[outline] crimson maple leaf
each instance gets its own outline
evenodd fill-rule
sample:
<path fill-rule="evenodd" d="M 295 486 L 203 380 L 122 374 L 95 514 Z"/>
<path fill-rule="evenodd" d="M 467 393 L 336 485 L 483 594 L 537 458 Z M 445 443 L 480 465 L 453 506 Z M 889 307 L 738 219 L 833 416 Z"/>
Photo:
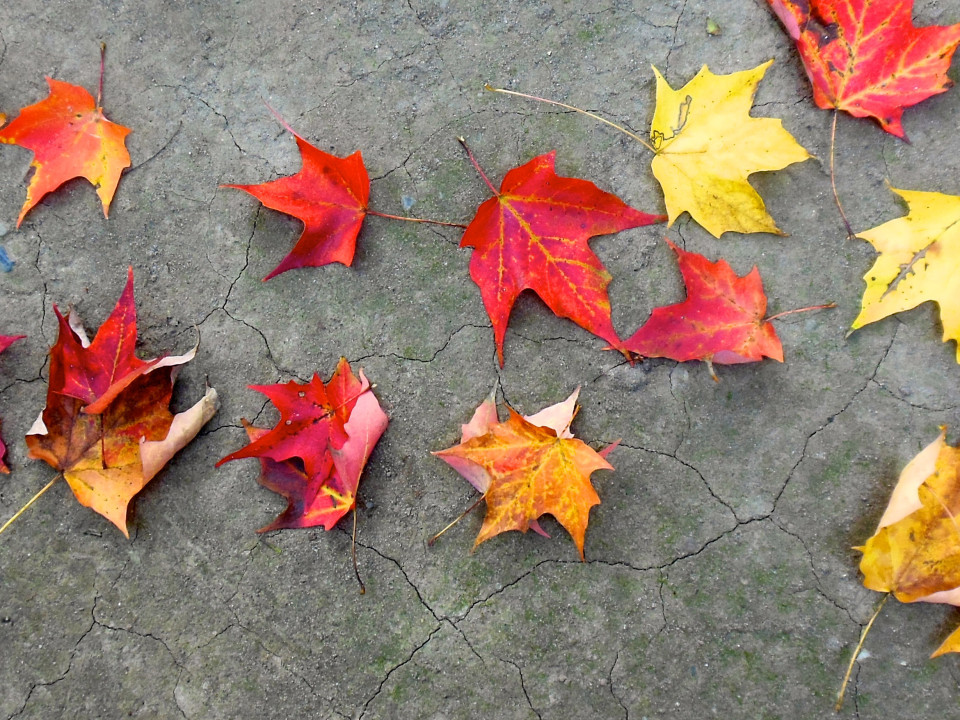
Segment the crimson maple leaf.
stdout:
<path fill-rule="evenodd" d="M 137 332 L 130 270 L 127 285 L 109 319 L 100 328 L 92 345 L 75 316 L 64 318 L 54 306 L 59 322 L 58 340 L 50 351 L 49 376 L 46 406 L 26 437 L 30 458 L 43 460 L 62 473 L 80 503 L 108 518 L 127 536 L 126 520 L 130 501 L 182 447 L 191 441 L 216 411 L 217 393 L 211 387 L 198 403 L 175 416 L 168 409 L 178 368 L 193 358 L 195 350 L 184 355 L 145 362 L 133 356 Z"/>
<path fill-rule="evenodd" d="M 0 335 L 0 354 L 5 350 L 14 342 L 25 337 L 24 335 L 8 336 L 4 335 Z M 0 472 L 5 473 L 9 473 L 9 469 L 4 462 L 4 460 L 6 453 L 6 448 L 1 438 L 0 440 Z"/>
<path fill-rule="evenodd" d="M 499 191 L 483 176 L 495 196 L 482 203 L 463 236 L 460 246 L 476 248 L 470 260 L 470 276 L 480 288 L 485 308 L 492 322 L 499 362 L 503 366 L 503 344 L 511 310 L 519 294 L 526 289 L 532 289 L 556 315 L 568 318 L 618 348 L 620 341 L 612 323 L 607 287 L 612 277 L 586 243 L 591 237 L 662 221 L 665 217 L 639 212 L 587 180 L 558 176 L 554 170 L 555 152 L 550 152 L 509 171 L 504 178 Z"/>
<path fill-rule="evenodd" d="M 19 227 L 27 212 L 46 195 L 68 180 L 82 176 L 95 186 L 106 218 L 123 170 L 130 166 L 130 157 L 125 146 L 125 138 L 131 130 L 107 120 L 97 100 L 84 88 L 47 77 L 50 93 L 46 99 L 22 109 L 17 117 L 0 131 L 0 142 L 19 145 L 34 152 L 33 167 L 34 173 L 27 190 L 27 197 L 16 222 Z"/>
<path fill-rule="evenodd" d="M 702 255 L 684 250 L 666 240 L 676 254 L 688 296 L 683 302 L 654 309 L 648 321 L 623 343 L 623 348 L 640 356 L 669 358 L 682 362 L 697 359 L 716 364 L 733 364 L 760 361 L 764 356 L 783 362 L 782 346 L 772 325 L 763 320 L 767 303 L 758 269 L 754 267 L 748 275 L 739 278 L 724 259 L 713 263 Z"/>
<path fill-rule="evenodd" d="M 946 76 L 953 54 L 960 40 L 960 24 L 915 28 L 911 16 L 912 1 L 907 0 L 768 0 L 769 4 L 795 42 L 814 91 L 814 100 L 820 108 L 845 110 L 855 117 L 874 117 L 888 133 L 906 139 L 901 120 L 903 110 L 949 88 L 952 83 Z"/>
<path fill-rule="evenodd" d="M 261 475 L 257 482 L 288 498 L 288 506 L 273 522 L 257 531 L 322 526 L 331 531 L 340 518 L 355 507 L 358 484 L 364 467 L 388 422 L 362 370 L 355 376 L 346 360 L 342 357 L 333 376 L 326 385 L 316 374 L 306 385 L 296 382 L 250 387 L 268 396 L 280 412 L 281 419 L 272 430 L 257 428 L 243 421 L 251 443 L 220 460 L 217 465 L 240 458 L 259 457 L 261 462 Z"/>
<path fill-rule="evenodd" d="M 284 123 L 285 127 L 295 136 L 301 155 L 302 167 L 298 173 L 258 185 L 227 184 L 223 186 L 243 190 L 260 200 L 265 206 L 300 219 L 304 224 L 304 230 L 295 246 L 276 268 L 265 277 L 264 281 L 289 270 L 302 267 L 317 267 L 336 262 L 350 266 L 353 260 L 358 235 L 367 212 L 370 188 L 370 181 L 359 150 L 343 159 L 316 148 Z"/>

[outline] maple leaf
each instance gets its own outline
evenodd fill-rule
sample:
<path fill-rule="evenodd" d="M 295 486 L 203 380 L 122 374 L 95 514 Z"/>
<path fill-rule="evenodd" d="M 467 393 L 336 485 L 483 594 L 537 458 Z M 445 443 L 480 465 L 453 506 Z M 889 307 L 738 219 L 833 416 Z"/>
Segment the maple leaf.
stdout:
<path fill-rule="evenodd" d="M 683 302 L 654 309 L 648 321 L 623 343 L 623 348 L 640 356 L 670 358 L 678 361 L 703 360 L 710 364 L 731 364 L 753 362 L 769 357 L 783 362 L 782 346 L 772 325 L 763 319 L 767 303 L 758 269 L 754 267 L 746 276 L 739 277 L 724 259 L 713 263 L 703 256 L 680 248 L 667 240 L 677 257 L 688 296 Z"/>
<path fill-rule="evenodd" d="M 931 96 L 946 91 L 952 83 L 946 76 L 953 54 L 960 40 L 960 25 L 915 28 L 911 17 L 912 1 L 902 0 L 767 0 L 795 43 L 813 88 L 814 100 L 819 108 L 843 110 L 856 117 L 873 117 L 890 134 L 906 139 L 901 120 L 903 110 Z"/>
<path fill-rule="evenodd" d="M 187 410 L 174 416 L 168 409 L 178 368 L 194 357 L 195 349 L 182 356 L 164 358 L 146 363 L 132 357 L 137 332 L 130 270 L 127 286 L 111 315 L 91 345 L 73 313 L 68 320 L 53 306 L 59 320 L 58 339 L 50 351 L 47 404 L 26 437 L 30 458 L 43 460 L 62 473 L 80 503 L 106 517 L 128 536 L 126 521 L 129 502 L 181 448 L 191 441 L 217 410 L 217 393 L 210 387 L 203 398 Z M 90 399 L 95 399 L 98 409 L 92 413 Z M 112 348 L 119 357 L 109 355 Z"/>
<path fill-rule="evenodd" d="M 25 337 L 24 335 L 8 336 L 4 335 L 0 335 L 0 354 L 5 350 L 14 342 Z M 6 448 L 1 438 L 0 440 L 0 473 L 8 474 L 10 471 L 4 461 L 6 453 Z"/>
<path fill-rule="evenodd" d="M 247 446 L 221 459 L 216 466 L 231 460 L 250 457 L 260 457 L 261 473 L 258 482 L 288 499 L 288 506 L 272 523 L 257 531 L 262 532 L 285 528 L 302 528 L 320 526 L 331 531 L 340 518 L 355 507 L 360 475 L 377 442 L 387 426 L 388 420 L 362 371 L 354 375 L 346 359 L 342 357 L 333 376 L 326 384 L 315 374 L 310 383 L 302 384 L 296 382 L 250 387 L 265 394 L 281 412 L 280 422 L 270 430 L 255 427 L 244 421 L 250 442 Z"/>
<path fill-rule="evenodd" d="M 546 536 L 536 520 L 548 512 L 569 532 L 583 561 L 583 549 L 590 508 L 600 503 L 589 477 L 597 469 L 614 469 L 604 457 L 613 447 L 600 454 L 573 436 L 568 428 L 575 414 L 578 389 L 564 402 L 550 407 L 532 416 L 523 417 L 510 408 L 508 421 L 499 422 L 492 397 L 480 405 L 469 424 L 462 426 L 462 442 L 456 446 L 432 453 L 445 461 L 482 493 L 487 505 L 487 513 L 473 547 L 507 530 L 526 531 L 531 528 Z"/>
<path fill-rule="evenodd" d="M 85 178 L 94 185 L 102 203 L 105 217 L 109 215 L 109 209 L 123 170 L 130 167 L 130 157 L 125 146 L 125 139 L 131 130 L 108 120 L 99 104 L 85 88 L 47 77 L 50 93 L 46 99 L 22 109 L 17 117 L 0 130 L 0 142 L 19 145 L 32 151 L 34 173 L 28 186 L 26 200 L 17 219 L 18 228 L 25 216 L 44 196 L 68 180 L 78 177 Z"/>
<path fill-rule="evenodd" d="M 811 157 L 776 118 L 754 118 L 749 115 L 758 84 L 773 60 L 755 68 L 726 75 L 714 75 L 705 64 L 694 78 L 678 90 L 673 90 L 656 68 L 656 104 L 650 135 L 655 155 L 651 167 L 663 190 L 670 225 L 685 211 L 716 238 L 728 231 L 744 233 L 763 232 L 783 234 L 765 208 L 763 200 L 748 182 L 748 176 L 756 172 L 778 170 Z"/>
<path fill-rule="evenodd" d="M 532 289 L 555 314 L 569 319 L 618 348 L 620 340 L 613 327 L 607 287 L 612 277 L 586 243 L 589 238 L 661 221 L 662 217 L 637 211 L 589 181 L 559 176 L 554 171 L 555 152 L 549 152 L 507 172 L 498 191 L 476 166 L 495 196 L 481 204 L 463 236 L 460 246 L 476 248 L 470 260 L 470 275 L 480 289 L 485 308 L 492 322 L 499 362 L 503 366 L 503 344 L 511 310 L 520 292 Z"/>
<path fill-rule="evenodd" d="M 903 470 L 875 534 L 859 549 L 863 554 L 860 566 L 866 588 L 881 592 L 892 592 L 900 602 L 921 602 L 942 603 L 960 606 L 960 530 L 955 519 L 960 513 L 960 449 L 945 444 L 945 427 L 937 439 L 918 454 Z M 957 628 L 930 657 L 960 651 L 960 628 Z"/>
<path fill-rule="evenodd" d="M 336 262 L 348 266 L 352 264 L 358 235 L 368 210 L 370 182 L 360 151 L 342 159 L 315 147 L 283 123 L 295 137 L 302 159 L 302 168 L 297 174 L 257 185 L 228 184 L 223 186 L 243 190 L 260 200 L 265 206 L 300 219 L 304 224 L 304 230 L 293 249 L 263 281 L 295 268 L 321 266 Z"/>
<path fill-rule="evenodd" d="M 960 340 L 960 215 L 960 197 L 931 192 L 912 191 L 890 188 L 908 204 L 909 214 L 856 235 L 871 243 L 880 254 L 871 268 L 864 276 L 867 286 L 862 299 L 862 310 L 852 324 L 854 330 L 898 312 L 910 309 L 928 300 L 938 302 L 943 330 L 943 341 Z M 960 346 L 956 358 L 960 363 Z"/>

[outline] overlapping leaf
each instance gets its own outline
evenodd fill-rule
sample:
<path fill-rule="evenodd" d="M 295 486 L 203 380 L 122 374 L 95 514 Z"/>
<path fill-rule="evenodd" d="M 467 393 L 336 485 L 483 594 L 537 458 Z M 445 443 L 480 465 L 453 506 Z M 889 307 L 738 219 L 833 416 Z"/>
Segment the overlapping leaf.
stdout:
<path fill-rule="evenodd" d="M 30 457 L 40 459 L 61 471 L 80 503 L 103 515 L 127 535 L 127 514 L 130 501 L 180 449 L 190 442 L 216 411 L 217 393 L 212 388 L 191 408 L 174 416 L 168 409 L 178 368 L 194 357 L 194 350 L 184 355 L 145 362 L 135 358 L 136 318 L 132 292 L 133 278 L 131 270 L 125 290 L 108 320 L 102 325 L 91 345 L 76 317 L 65 318 L 54 305 L 59 324 L 58 340 L 50 351 L 49 376 L 46 406 L 26 437 Z"/>
<path fill-rule="evenodd" d="M 767 303 L 758 269 L 754 267 L 746 276 L 739 277 L 724 259 L 713 263 L 703 256 L 680 248 L 667 240 L 677 256 L 688 297 L 683 302 L 654 309 L 648 321 L 628 339 L 623 342 L 623 348 L 643 357 L 665 357 L 679 361 L 702 360 L 712 364 L 731 364 L 753 362 L 769 357 L 783 362 L 783 349 L 773 326 L 764 319 Z"/>
<path fill-rule="evenodd" d="M 960 449 L 945 444 L 945 428 L 936 440 L 919 453 L 903 470 L 875 534 L 859 549 L 863 554 L 860 566 L 866 588 L 880 592 L 892 592 L 900 602 L 931 602 L 960 606 L 960 528 L 956 522 L 960 512 Z M 932 657 L 952 652 L 960 652 L 960 627 L 934 651 Z"/>
<path fill-rule="evenodd" d="M 27 196 L 17 221 L 18 227 L 29 210 L 46 195 L 68 180 L 78 177 L 86 178 L 96 189 L 106 217 L 123 170 L 130 166 L 130 157 L 125 146 L 125 138 L 132 131 L 105 118 L 102 108 L 84 88 L 47 77 L 50 93 L 46 99 L 22 109 L 17 117 L 0 130 L 0 142 L 19 145 L 32 151 L 34 173 L 27 190 Z"/>
<path fill-rule="evenodd" d="M 302 168 L 297 174 L 257 185 L 228 184 L 224 186 L 246 191 L 261 201 L 265 206 L 300 219 L 304 224 L 304 230 L 293 249 L 264 280 L 295 268 L 321 266 L 336 262 L 348 266 L 352 264 L 356 246 L 356 240 L 367 212 L 370 188 L 370 181 L 359 150 L 346 158 L 339 158 L 315 147 L 290 129 L 296 139 L 302 160 Z"/>
<path fill-rule="evenodd" d="M 685 211 L 716 238 L 728 231 L 745 233 L 762 232 L 782 234 L 766 210 L 763 200 L 747 181 L 754 172 L 778 170 L 811 157 L 783 127 L 780 119 L 751 117 L 750 113 L 758 84 L 772 61 L 752 69 L 725 75 L 715 75 L 705 65 L 689 83 L 674 91 L 656 68 L 657 98 L 650 136 L 656 155 L 650 167 L 663 189 L 670 225 Z"/>
<path fill-rule="evenodd" d="M 365 465 L 388 422 L 362 370 L 355 376 L 346 360 L 342 358 L 331 380 L 325 384 L 316 373 L 309 383 L 303 384 L 295 382 L 250 387 L 268 396 L 280 412 L 281 419 L 272 430 L 257 428 L 243 421 L 251 443 L 220 460 L 217 465 L 240 458 L 259 457 L 261 462 L 260 484 L 287 498 L 289 506 L 273 522 L 257 531 L 321 526 L 330 531 L 340 518 L 355 507 L 358 484 Z"/>
<path fill-rule="evenodd" d="M 555 152 L 533 158 L 525 165 L 509 170 L 495 196 L 482 204 L 463 235 L 461 247 L 475 247 L 470 263 L 470 275 L 480 288 L 483 301 L 492 323 L 499 362 L 503 366 L 503 344 L 511 310 L 521 292 L 530 288 L 559 316 L 566 317 L 618 348 L 620 340 L 613 326 L 607 289 L 611 276 L 587 244 L 588 238 L 657 222 L 663 218 L 635 210 L 613 195 L 584 180 L 559 176 L 554 171 Z"/>
<path fill-rule="evenodd" d="M 571 534 L 582 560 L 585 536 L 590 508 L 600 503 L 589 477 L 597 469 L 613 469 L 602 453 L 598 453 L 570 433 L 569 426 L 576 411 L 577 390 L 563 403 L 547 408 L 532 416 L 523 417 L 510 408 L 508 421 L 498 422 L 494 400 L 488 399 L 478 408 L 471 422 L 463 426 L 462 441 L 459 445 L 433 453 L 448 463 L 482 493 L 488 511 L 473 547 L 509 529 L 526 532 L 530 528 L 545 535 L 536 520 L 544 514 L 550 513 Z"/>
<path fill-rule="evenodd" d="M 767 0 L 795 43 L 812 84 L 816 104 L 821 108 L 843 110 L 856 117 L 874 117 L 888 133 L 905 139 L 901 119 L 903 110 L 949 88 L 952 83 L 947 76 L 953 54 L 960 40 L 960 24 L 915 28 L 911 16 L 912 0 Z"/>
<path fill-rule="evenodd" d="M 896 313 L 910 309 L 926 301 L 934 301 L 939 305 L 944 341 L 960 341 L 960 197 L 938 193 L 894 189 L 908 205 L 909 214 L 856 235 L 871 243 L 880 254 L 864 278 L 867 284 L 862 300 L 862 310 L 852 324 L 853 330 Z M 956 358 L 960 363 L 960 346 Z"/>

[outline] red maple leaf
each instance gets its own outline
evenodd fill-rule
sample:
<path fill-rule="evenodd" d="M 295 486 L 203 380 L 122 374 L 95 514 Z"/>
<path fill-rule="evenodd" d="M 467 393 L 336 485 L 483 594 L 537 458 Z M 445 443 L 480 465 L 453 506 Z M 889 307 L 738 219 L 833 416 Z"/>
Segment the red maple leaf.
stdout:
<path fill-rule="evenodd" d="M 367 211 L 370 188 L 370 181 L 359 150 L 346 158 L 339 158 L 315 147 L 283 123 L 295 137 L 302 157 L 302 168 L 297 174 L 257 185 L 228 184 L 223 186 L 243 190 L 258 198 L 265 206 L 300 219 L 304 224 L 304 230 L 295 246 L 273 271 L 265 277 L 264 281 L 289 270 L 302 267 L 317 267 L 336 262 L 350 266 L 354 256 L 357 237 Z"/>
<path fill-rule="evenodd" d="M 260 457 L 262 473 L 257 482 L 288 498 L 288 507 L 273 522 L 257 532 L 264 532 L 277 529 L 321 526 L 330 531 L 342 516 L 354 508 L 360 475 L 376 443 L 386 428 L 388 422 L 362 370 L 355 376 L 346 360 L 342 358 L 331 380 L 326 384 L 316 375 L 306 385 L 295 382 L 250 387 L 266 395 L 280 411 L 281 419 L 272 430 L 257 428 L 243 421 L 251 442 L 247 446 L 221 459 L 217 466 L 231 460 L 250 457 Z"/>
<path fill-rule="evenodd" d="M 724 259 L 713 263 L 701 255 L 683 250 L 667 240 L 668 244 L 676 253 L 688 296 L 684 302 L 654 309 L 648 321 L 622 344 L 624 349 L 644 357 L 666 357 L 682 362 L 696 359 L 718 364 L 733 364 L 760 361 L 764 356 L 783 362 L 782 347 L 773 326 L 763 319 L 767 303 L 758 269 L 754 267 L 748 275 L 739 278 Z"/>
<path fill-rule="evenodd" d="M 960 25 L 915 28 L 911 16 L 912 2 L 903 0 L 767 0 L 795 42 L 814 91 L 814 99 L 819 108 L 844 110 L 857 117 L 873 117 L 890 133 L 905 139 L 901 118 L 904 109 L 949 88 L 952 83 L 946 76 L 953 53 L 960 42 Z"/>
<path fill-rule="evenodd" d="M 554 171 L 555 152 L 549 152 L 507 172 L 498 191 L 475 165 L 495 196 L 481 204 L 463 236 L 460 246 L 476 248 L 470 260 L 470 276 L 480 288 L 483 301 L 493 326 L 499 362 L 503 366 L 503 343 L 512 307 L 522 290 L 531 289 L 559 316 L 566 317 L 618 348 L 621 341 L 613 327 L 607 287 L 612 277 L 586 243 L 589 238 L 661 221 L 666 218 L 635 210 L 613 195 L 584 180 L 559 176 Z"/>
<path fill-rule="evenodd" d="M 25 337 L 24 335 L 10 336 L 0 335 L 0 354 L 4 351 L 14 342 Z M 0 441 L 0 472 L 5 473 L 9 473 L 9 469 L 4 462 L 6 452 L 6 448 L 1 438 Z"/>
<path fill-rule="evenodd" d="M 194 357 L 194 351 L 178 357 L 167 357 L 147 363 L 133 356 L 136 333 L 131 271 L 126 288 L 111 315 L 98 332 L 92 345 L 76 317 L 65 318 L 57 311 L 60 327 L 57 341 L 50 351 L 48 388 L 45 408 L 26 437 L 30 458 L 41 459 L 62 473 L 80 503 L 102 514 L 125 534 L 129 502 L 198 431 L 216 412 L 217 394 L 212 388 L 191 408 L 174 416 L 168 409 L 178 368 Z"/>
<path fill-rule="evenodd" d="M 0 131 L 0 142 L 19 145 L 34 152 L 33 167 L 34 173 L 27 190 L 27 196 L 17 221 L 18 228 L 27 212 L 46 195 L 68 180 L 82 176 L 95 186 L 106 217 L 123 170 L 130 166 L 130 157 L 125 146 L 125 137 L 132 131 L 106 119 L 99 104 L 85 88 L 47 77 L 50 93 L 46 99 L 22 109 L 17 117 Z"/>

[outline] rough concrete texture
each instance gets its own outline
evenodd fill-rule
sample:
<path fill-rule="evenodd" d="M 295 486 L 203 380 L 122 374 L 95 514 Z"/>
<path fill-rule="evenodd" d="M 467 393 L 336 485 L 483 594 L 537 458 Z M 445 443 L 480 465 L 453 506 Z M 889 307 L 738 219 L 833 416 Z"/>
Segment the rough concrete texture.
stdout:
<path fill-rule="evenodd" d="M 831 115 L 815 108 L 793 47 L 760 0 L 707 1 L 337 2 L 48 2 L 8 2 L 0 34 L 0 108 L 8 114 L 45 96 L 44 74 L 96 88 L 99 40 L 108 44 L 104 102 L 109 117 L 129 127 L 134 168 L 123 177 L 108 221 L 88 183 L 76 180 L 48 197 L 15 229 L 31 153 L 11 146 L 0 151 L 0 242 L 17 266 L 0 277 L 0 332 L 29 335 L 0 358 L 0 415 L 13 473 L 0 481 L 0 516 L 7 518 L 52 477 L 51 468 L 28 460 L 22 437 L 45 402 L 46 353 L 57 333 L 51 305 L 72 306 L 92 328 L 104 321 L 134 266 L 143 356 L 186 351 L 201 335 L 199 354 L 182 375 L 173 402 L 181 409 L 200 397 L 205 377 L 221 392 L 222 408 L 211 423 L 136 500 L 129 542 L 58 484 L 0 539 L 0 718 L 705 718 L 827 718 L 849 654 L 880 596 L 861 587 L 854 546 L 870 535 L 901 467 L 947 423 L 955 442 L 960 389 L 954 345 L 941 343 L 938 316 L 929 305 L 847 335 L 874 252 L 868 244 L 844 238 L 826 173 Z M 370 172 L 374 208 L 429 217 L 465 222 L 488 194 L 454 138 L 464 135 L 491 177 L 555 148 L 558 172 L 592 180 L 645 212 L 663 212 L 648 153 L 628 138 L 575 114 L 482 91 L 485 81 L 579 104 L 643 133 L 653 112 L 654 64 L 678 87 L 705 63 L 723 74 L 755 66 L 776 57 L 758 92 L 755 115 L 777 117 L 818 159 L 752 178 L 787 237 L 728 235 L 717 241 L 690 221 L 631 230 L 591 242 L 615 279 L 611 288 L 616 327 L 629 335 L 654 307 L 682 299 L 680 278 L 664 237 L 712 258 L 725 257 L 741 274 L 758 264 L 774 312 L 833 300 L 839 308 L 777 321 L 787 361 L 720 368 L 716 384 L 701 364 L 654 360 L 631 367 L 588 334 L 525 295 L 512 314 L 503 371 L 496 365 L 491 331 L 456 231 L 367 218 L 354 266 L 296 270 L 261 283 L 299 235 L 301 224 L 220 183 L 258 183 L 299 169 L 296 145 L 263 105 L 266 99 L 306 138 L 340 156 L 361 148 Z M 273 408 L 247 386 L 330 374 L 341 354 L 366 371 L 392 421 L 362 481 L 358 556 L 368 593 L 360 596 L 352 574 L 348 530 L 254 533 L 283 508 L 283 500 L 256 484 L 257 462 L 213 463 L 245 442 L 240 418 L 274 422 Z M 472 514 L 431 548 L 425 540 L 474 501 L 473 488 L 428 452 L 456 443 L 460 425 L 491 389 L 526 414 L 564 398 L 579 384 L 583 406 L 573 430 L 596 447 L 622 437 L 610 471 L 593 475 L 603 503 L 592 511 L 584 564 L 560 526 L 544 520 L 554 539 L 508 532 L 469 553 L 481 516 Z M 840 117 L 837 175 L 852 224 L 862 230 L 905 212 L 885 185 L 960 194 L 959 91 L 953 90 L 906 112 L 907 145 L 868 122 Z M 873 630 L 839 718 L 948 717 L 957 712 L 960 663 L 927 656 L 959 619 L 949 607 L 889 603 Z M 960 22 L 958 0 L 917 0 L 919 24 Z M 706 33 L 708 16 L 723 32 Z"/>

